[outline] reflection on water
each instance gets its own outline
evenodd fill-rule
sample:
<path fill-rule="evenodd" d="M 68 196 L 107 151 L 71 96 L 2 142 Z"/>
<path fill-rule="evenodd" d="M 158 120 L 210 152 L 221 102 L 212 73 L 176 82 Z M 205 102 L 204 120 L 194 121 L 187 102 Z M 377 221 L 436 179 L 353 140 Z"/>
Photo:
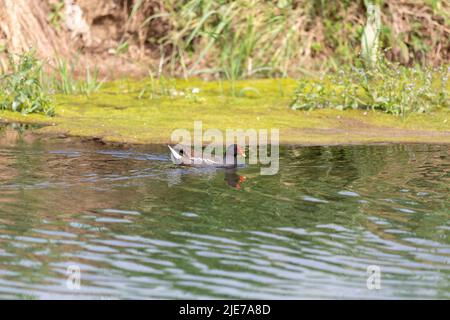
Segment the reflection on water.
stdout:
<path fill-rule="evenodd" d="M 450 145 L 417 145 L 280 148 L 280 173 L 275 176 L 260 176 L 258 167 L 250 166 L 234 171 L 174 167 L 164 146 L 149 147 L 144 150 L 116 150 L 106 147 L 58 146 L 40 141 L 3 127 L 0 136 L 0 298 L 358 298 L 450 298 L 450 248 L 449 233 Z M 66 288 L 67 268 L 70 264 L 81 267 L 81 289 L 76 291 Z M 381 290 L 368 290 L 366 268 L 370 265 L 381 266 Z"/>

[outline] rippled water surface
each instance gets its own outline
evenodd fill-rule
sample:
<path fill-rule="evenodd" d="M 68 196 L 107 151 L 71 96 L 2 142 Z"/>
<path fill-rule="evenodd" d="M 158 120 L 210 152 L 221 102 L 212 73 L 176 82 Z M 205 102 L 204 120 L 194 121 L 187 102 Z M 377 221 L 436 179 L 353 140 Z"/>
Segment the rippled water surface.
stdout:
<path fill-rule="evenodd" d="M 450 298 L 450 223 L 450 145 L 413 145 L 314 147 L 283 147 L 280 152 L 280 173 L 274 176 L 259 176 L 259 166 L 248 166 L 235 172 L 173 167 L 164 146 L 117 150 L 110 147 L 44 143 L 19 134 L 14 129 L 4 129 L 0 135 L 0 298 L 92 298 L 96 299 L 139 298 Z M 381 267 L 381 290 L 367 290 L 367 268 L 370 264 Z M 72 291 L 67 285 L 67 269 L 71 265 L 81 269 L 81 288 Z"/>

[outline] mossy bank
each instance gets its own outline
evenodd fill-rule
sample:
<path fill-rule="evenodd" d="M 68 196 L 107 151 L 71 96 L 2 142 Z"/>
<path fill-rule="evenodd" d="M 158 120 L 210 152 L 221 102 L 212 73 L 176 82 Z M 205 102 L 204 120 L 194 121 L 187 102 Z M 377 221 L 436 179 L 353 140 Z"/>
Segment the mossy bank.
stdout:
<path fill-rule="evenodd" d="M 71 136 L 100 139 L 105 142 L 140 144 L 169 143 L 172 131 L 179 128 L 193 129 L 194 120 L 202 121 L 204 130 L 211 128 L 226 129 L 265 129 L 278 128 L 280 132 L 280 143 L 287 144 L 313 145 L 385 143 L 450 143 L 450 111 L 444 107 L 428 113 L 413 113 L 403 116 L 394 116 L 379 111 L 363 110 L 341 110 L 328 109 L 309 111 L 291 110 L 289 107 L 297 82 L 289 79 L 251 80 L 232 82 L 207 82 L 195 79 L 183 80 L 150 79 L 141 81 L 120 80 L 104 84 L 99 92 L 89 95 L 57 95 L 53 97 L 56 106 L 54 117 L 33 114 L 25 115 L 9 111 L 0 111 L 1 121 L 46 124 L 36 131 L 41 134 Z"/>

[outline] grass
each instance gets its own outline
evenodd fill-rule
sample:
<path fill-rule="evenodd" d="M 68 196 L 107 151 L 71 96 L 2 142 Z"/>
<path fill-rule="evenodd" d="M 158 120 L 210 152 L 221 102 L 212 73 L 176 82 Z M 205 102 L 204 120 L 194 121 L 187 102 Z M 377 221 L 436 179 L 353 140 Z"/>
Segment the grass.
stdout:
<path fill-rule="evenodd" d="M 73 74 L 74 66 L 69 66 L 66 60 L 58 60 L 56 63 L 56 68 L 55 73 L 52 78 L 52 82 L 50 84 L 55 92 L 66 94 L 75 94 L 77 89 L 77 84 Z"/>
<path fill-rule="evenodd" d="M 76 77 L 75 72 L 81 68 L 77 68 L 77 60 L 72 60 L 70 64 L 66 60 L 60 59 L 56 61 L 56 67 L 52 77 L 48 85 L 49 89 L 50 90 L 56 93 L 69 94 L 80 94 L 89 95 L 97 91 L 101 88 L 103 81 L 99 81 L 99 72 L 97 67 L 92 72 L 89 66 L 86 66 L 81 76 Z"/>

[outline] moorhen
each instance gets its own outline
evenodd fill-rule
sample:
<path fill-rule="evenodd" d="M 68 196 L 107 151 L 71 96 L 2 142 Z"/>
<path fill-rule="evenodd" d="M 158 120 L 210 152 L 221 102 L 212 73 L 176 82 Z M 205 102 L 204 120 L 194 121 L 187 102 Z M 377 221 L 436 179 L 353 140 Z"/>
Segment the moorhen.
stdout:
<path fill-rule="evenodd" d="M 237 165 L 237 156 L 240 155 L 245 157 L 245 153 L 237 144 L 233 144 L 228 147 L 223 157 L 224 158 L 217 157 L 213 158 L 209 158 L 191 157 L 185 154 L 184 154 L 183 150 L 178 151 L 174 150 L 169 144 L 168 146 L 171 153 L 171 158 L 174 164 L 188 166 L 210 167 L 225 168 L 235 168 Z"/>

